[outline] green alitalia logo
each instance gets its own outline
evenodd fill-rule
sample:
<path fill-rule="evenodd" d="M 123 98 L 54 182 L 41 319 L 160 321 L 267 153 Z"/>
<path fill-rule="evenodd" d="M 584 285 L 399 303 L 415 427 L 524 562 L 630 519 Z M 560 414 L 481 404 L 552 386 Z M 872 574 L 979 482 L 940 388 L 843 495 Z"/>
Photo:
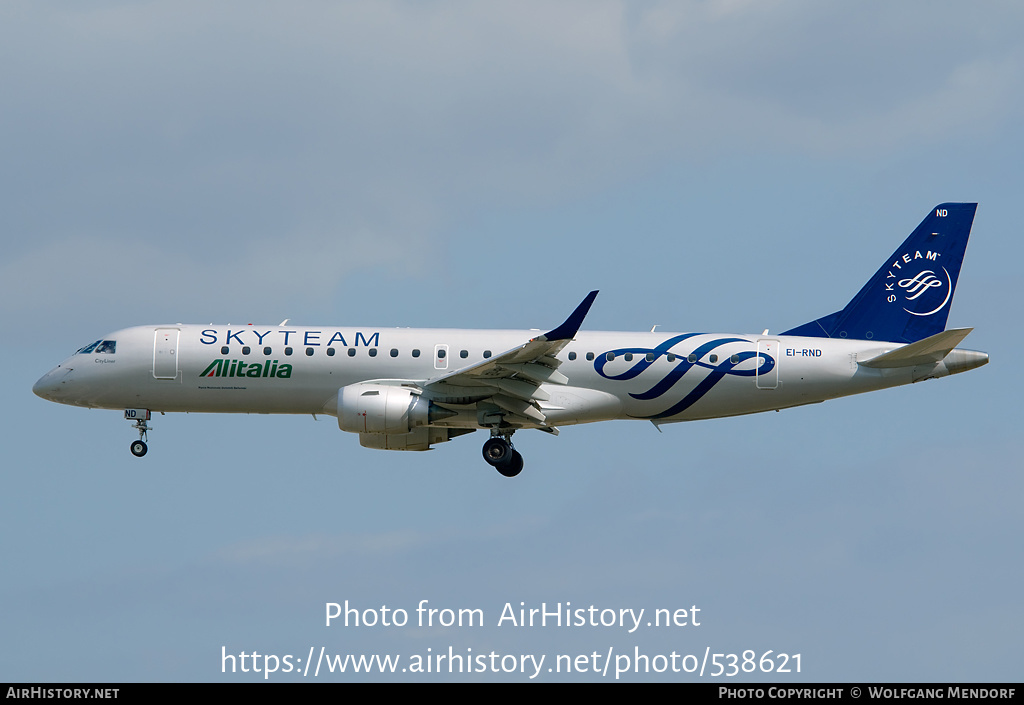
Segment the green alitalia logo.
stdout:
<path fill-rule="evenodd" d="M 268 360 L 262 363 L 247 363 L 241 360 L 218 359 L 213 361 L 200 375 L 200 377 L 221 377 L 276 378 L 286 379 L 291 377 L 293 366 L 289 364 L 279 364 L 279 360 Z"/>

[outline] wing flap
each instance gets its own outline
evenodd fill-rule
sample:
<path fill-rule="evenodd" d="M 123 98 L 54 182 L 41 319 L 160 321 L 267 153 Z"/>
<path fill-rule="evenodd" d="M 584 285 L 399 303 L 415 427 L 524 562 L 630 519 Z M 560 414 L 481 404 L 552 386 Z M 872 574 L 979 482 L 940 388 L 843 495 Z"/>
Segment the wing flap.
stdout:
<path fill-rule="evenodd" d="M 510 373 L 517 374 L 532 380 L 539 384 L 546 383 L 562 385 L 568 384 L 568 377 L 549 366 L 530 362 L 532 363 L 501 364 L 502 368 Z"/>
<path fill-rule="evenodd" d="M 537 384 L 516 379 L 500 378 L 492 381 L 492 383 L 506 393 L 514 397 L 528 401 L 548 401 L 551 397 L 548 393 L 540 389 Z"/>
<path fill-rule="evenodd" d="M 538 424 L 543 424 L 545 421 L 545 415 L 535 406 L 529 402 L 502 394 L 496 394 L 487 401 L 496 405 L 505 410 L 517 415 L 525 417 Z"/>

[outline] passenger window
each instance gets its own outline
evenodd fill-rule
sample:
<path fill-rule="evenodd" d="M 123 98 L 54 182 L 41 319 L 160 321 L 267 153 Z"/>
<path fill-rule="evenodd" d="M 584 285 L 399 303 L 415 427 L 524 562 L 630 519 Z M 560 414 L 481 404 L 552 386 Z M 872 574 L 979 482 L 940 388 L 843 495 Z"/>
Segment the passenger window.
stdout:
<path fill-rule="evenodd" d="M 671 363 L 675 361 L 676 359 L 676 355 L 674 354 L 669 353 L 667 356 L 667 361 Z"/>
<path fill-rule="evenodd" d="M 653 362 L 655 358 L 655 357 L 654 353 L 647 353 L 645 358 L 647 362 Z"/>
<path fill-rule="evenodd" d="M 691 353 L 687 358 L 688 363 L 694 363 L 697 361 L 697 357 L 695 354 Z"/>
<path fill-rule="evenodd" d="M 739 363 L 739 356 L 734 354 L 730 358 L 730 363 L 735 364 Z"/>
<path fill-rule="evenodd" d="M 595 354 L 592 352 L 587 352 L 586 355 L 586 360 L 589 361 L 593 361 L 595 358 Z"/>
<path fill-rule="evenodd" d="M 461 350 L 460 352 L 460 356 L 463 360 L 464 359 L 468 358 L 468 351 L 466 350 Z"/>
<path fill-rule="evenodd" d="M 350 347 L 347 352 L 348 356 L 353 357 L 356 355 L 356 351 L 354 347 Z"/>
<path fill-rule="evenodd" d="M 293 348 L 291 347 L 285 347 L 284 352 L 285 356 L 291 356 L 293 353 Z"/>
<path fill-rule="evenodd" d="M 398 357 L 399 353 L 398 349 L 393 348 L 390 352 L 390 356 L 394 358 Z"/>
<path fill-rule="evenodd" d="M 221 354 L 224 355 L 228 355 L 229 353 L 229 347 L 227 346 L 222 346 L 221 349 Z"/>
<path fill-rule="evenodd" d="M 615 359 L 615 355 L 613 352 L 610 352 L 606 353 L 606 360 L 608 361 L 612 361 Z"/>
<path fill-rule="evenodd" d="M 264 347 L 263 350 L 263 354 L 266 356 L 270 356 L 272 353 L 272 348 L 270 347 Z"/>
<path fill-rule="evenodd" d="M 483 354 L 484 359 L 489 358 L 492 356 L 492 352 L 489 350 L 485 350 Z"/>
<path fill-rule="evenodd" d="M 327 349 L 327 355 L 330 356 L 334 356 L 336 353 L 336 349 L 332 347 Z"/>
<path fill-rule="evenodd" d="M 252 349 L 248 346 L 243 346 L 242 350 L 242 354 L 245 355 L 249 355 Z"/>
<path fill-rule="evenodd" d="M 374 358 L 377 354 L 377 349 L 375 348 L 370 348 L 368 352 L 369 356 Z"/>
<path fill-rule="evenodd" d="M 626 353 L 624 356 L 625 361 L 630 362 L 633 360 L 633 354 L 631 353 Z"/>
<path fill-rule="evenodd" d="M 412 352 L 412 357 L 415 358 L 419 358 L 421 353 L 419 349 L 413 349 Z"/>
<path fill-rule="evenodd" d="M 577 356 L 576 352 L 569 352 L 568 357 L 569 360 L 572 361 L 576 360 Z"/>
<path fill-rule="evenodd" d="M 446 350 L 440 347 L 437 351 L 437 358 L 440 359 L 444 359 L 446 356 Z"/>
<path fill-rule="evenodd" d="M 313 348 L 308 346 L 305 350 L 305 354 L 308 356 L 313 356 L 314 352 Z"/>
<path fill-rule="evenodd" d="M 718 355 L 713 353 L 710 357 L 710 362 L 713 363 L 717 363 L 718 359 Z"/>

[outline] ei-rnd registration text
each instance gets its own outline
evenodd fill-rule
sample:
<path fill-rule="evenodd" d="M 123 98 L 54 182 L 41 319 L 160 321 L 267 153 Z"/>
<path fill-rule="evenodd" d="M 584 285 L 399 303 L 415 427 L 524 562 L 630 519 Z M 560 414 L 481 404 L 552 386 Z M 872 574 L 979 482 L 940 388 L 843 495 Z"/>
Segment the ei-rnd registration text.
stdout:
<path fill-rule="evenodd" d="M 669 675 L 687 674 L 699 677 L 725 678 L 754 673 L 801 673 L 801 655 L 747 650 L 736 653 L 713 653 L 708 646 L 702 654 L 681 654 L 676 652 L 649 654 L 636 647 L 624 650 L 611 647 L 602 652 L 570 654 L 537 654 L 485 652 L 448 647 L 416 654 L 358 654 L 329 652 L 326 647 L 311 647 L 306 655 L 287 654 L 281 655 L 256 652 L 230 652 L 222 645 L 221 673 L 256 673 L 268 680 L 279 675 L 310 677 L 351 674 L 430 674 L 438 676 L 465 674 L 519 674 L 534 680 L 546 674 L 588 674 L 597 677 L 618 679 L 630 675 L 664 674 Z"/>

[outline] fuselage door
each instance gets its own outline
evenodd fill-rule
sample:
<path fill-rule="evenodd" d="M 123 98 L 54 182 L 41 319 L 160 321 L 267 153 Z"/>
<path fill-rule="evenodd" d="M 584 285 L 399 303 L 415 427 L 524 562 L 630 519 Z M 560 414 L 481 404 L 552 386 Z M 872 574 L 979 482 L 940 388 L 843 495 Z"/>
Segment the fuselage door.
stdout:
<path fill-rule="evenodd" d="M 154 345 L 153 376 L 158 379 L 176 379 L 178 375 L 178 345 L 180 332 L 178 329 L 160 328 L 155 331 Z"/>
<path fill-rule="evenodd" d="M 434 363 L 435 369 L 443 370 L 448 368 L 448 344 L 437 344 L 435 346 Z"/>
<path fill-rule="evenodd" d="M 780 346 L 778 340 L 760 339 L 757 342 L 757 359 L 756 388 L 761 389 L 772 390 L 778 388 L 779 378 Z M 770 358 L 773 362 L 769 365 L 764 356 Z"/>

